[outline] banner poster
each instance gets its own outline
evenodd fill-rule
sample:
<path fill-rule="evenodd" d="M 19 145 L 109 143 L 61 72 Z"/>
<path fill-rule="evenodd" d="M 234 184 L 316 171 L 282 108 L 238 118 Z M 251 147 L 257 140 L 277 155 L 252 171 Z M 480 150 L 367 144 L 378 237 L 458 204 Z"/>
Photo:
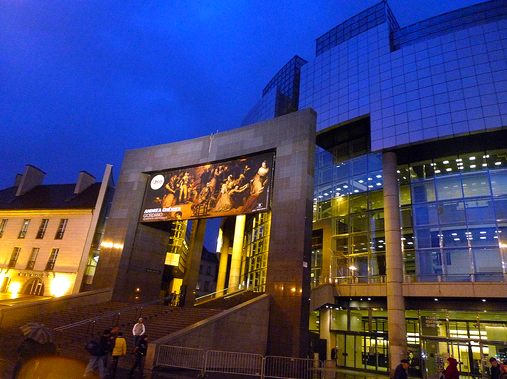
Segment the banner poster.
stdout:
<path fill-rule="evenodd" d="M 275 155 L 273 151 L 219 162 L 184 168 L 174 169 L 151 173 L 149 177 L 141 214 L 141 222 L 148 222 L 218 217 L 236 215 L 264 211 L 269 209 Z"/>

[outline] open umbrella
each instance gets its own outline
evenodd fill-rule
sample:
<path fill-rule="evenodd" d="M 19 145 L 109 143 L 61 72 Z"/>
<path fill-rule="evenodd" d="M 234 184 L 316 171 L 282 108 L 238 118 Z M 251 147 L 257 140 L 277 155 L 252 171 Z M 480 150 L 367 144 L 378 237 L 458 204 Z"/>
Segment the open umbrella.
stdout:
<path fill-rule="evenodd" d="M 30 322 L 20 327 L 20 329 L 25 336 L 32 339 L 37 342 L 41 344 L 49 343 L 54 341 L 54 337 L 52 331 L 42 323 Z"/>

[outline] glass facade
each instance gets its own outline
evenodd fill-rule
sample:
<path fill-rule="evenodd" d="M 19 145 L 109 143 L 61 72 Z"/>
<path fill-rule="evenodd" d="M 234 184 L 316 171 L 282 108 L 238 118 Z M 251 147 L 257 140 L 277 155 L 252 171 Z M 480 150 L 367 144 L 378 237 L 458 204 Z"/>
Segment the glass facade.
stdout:
<path fill-rule="evenodd" d="M 399 167 L 399 178 L 402 203 L 402 227 L 404 238 L 403 244 L 406 260 L 413 261 L 412 252 L 415 248 L 416 270 L 406 270 L 406 274 L 417 275 L 417 281 L 502 281 L 505 273 L 505 242 L 507 231 L 506 207 L 507 201 L 507 150 L 501 151 L 487 151 L 436 158 Z"/>
<path fill-rule="evenodd" d="M 507 359 L 507 349 L 505 342 L 507 335 L 507 313 L 486 311 L 459 311 L 443 309 L 435 310 L 425 310 L 420 309 L 405 311 L 407 333 L 409 368 L 409 376 L 416 377 L 436 377 L 443 368 L 447 357 L 451 356 L 457 358 L 459 365 L 459 370 L 463 376 L 485 376 L 489 375 L 488 359 L 493 356 L 502 361 Z M 315 328 L 328 311 L 330 336 L 338 350 L 336 365 L 343 367 L 385 372 L 388 366 L 388 348 L 387 311 L 381 307 L 359 306 L 346 309 L 339 307 L 328 307 L 321 310 L 320 317 L 313 315 L 312 320 Z"/>
<path fill-rule="evenodd" d="M 271 212 L 262 212 L 247 218 L 247 222 L 245 230 L 244 247 L 245 254 L 242 255 L 242 268 L 243 276 L 246 280 L 245 287 L 253 290 L 259 292 L 265 291 L 267 268 L 268 263 L 269 243 L 271 216 Z"/>
<path fill-rule="evenodd" d="M 507 249 L 507 150 L 495 150 L 441 157 L 399 166 L 398 173 L 402 235 L 401 241 L 406 281 L 503 281 Z M 332 219 L 330 234 L 325 237 L 331 238 L 331 277 L 334 281 L 371 282 L 383 281 L 385 274 L 385 246 L 382 161 L 381 154 L 374 153 L 366 154 L 339 162 L 335 153 L 321 149 L 316 156 L 317 166 L 315 182 L 314 213 L 314 229 L 319 230 L 319 220 Z M 322 259 L 315 258 L 313 264 L 322 264 Z M 316 284 L 315 275 L 321 268 L 312 268 Z"/>
<path fill-rule="evenodd" d="M 383 183 L 381 154 L 365 154 L 340 162 L 341 153 L 331 152 L 321 149 L 316 156 L 317 166 L 315 182 L 314 213 L 314 228 L 318 228 L 318 220 L 332 218 L 330 234 L 323 238 L 331 238 L 331 280 L 338 282 L 345 280 L 351 280 L 359 282 L 374 281 L 382 281 L 385 274 L 385 244 L 383 198 Z"/>

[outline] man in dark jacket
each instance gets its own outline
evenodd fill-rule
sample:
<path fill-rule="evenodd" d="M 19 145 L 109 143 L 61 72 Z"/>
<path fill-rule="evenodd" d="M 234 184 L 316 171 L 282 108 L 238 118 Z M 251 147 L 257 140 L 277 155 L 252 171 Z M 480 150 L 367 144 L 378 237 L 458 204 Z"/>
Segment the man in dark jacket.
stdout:
<path fill-rule="evenodd" d="M 90 354 L 89 362 L 85 369 L 84 375 L 82 376 L 87 377 L 94 372 L 98 372 L 100 379 L 105 378 L 106 374 L 107 360 L 107 356 L 111 349 L 110 342 L 110 329 L 106 329 L 100 338 L 99 342 L 94 341 L 90 341 L 87 345 L 87 349 Z"/>
<path fill-rule="evenodd" d="M 148 346 L 147 335 L 145 334 L 143 335 L 142 335 L 137 344 L 134 351 L 135 356 L 135 360 L 134 364 L 129 373 L 129 377 L 133 376 L 136 369 L 139 368 L 140 373 L 142 378 L 144 367 L 144 358 L 145 358 Z"/>
<path fill-rule="evenodd" d="M 408 359 L 402 359 L 399 364 L 396 368 L 393 377 L 393 379 L 407 379 L 408 377 L 408 373 L 409 363 Z"/>

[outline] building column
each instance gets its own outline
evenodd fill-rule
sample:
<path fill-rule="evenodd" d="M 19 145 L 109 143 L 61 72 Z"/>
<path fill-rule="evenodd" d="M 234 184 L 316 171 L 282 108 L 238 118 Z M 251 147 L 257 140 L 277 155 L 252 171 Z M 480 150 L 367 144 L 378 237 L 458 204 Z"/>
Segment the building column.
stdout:
<path fill-rule="evenodd" d="M 241 260 L 242 256 L 243 242 L 246 219 L 246 215 L 237 215 L 236 218 L 234 233 L 233 243 L 231 264 L 229 282 L 229 289 L 234 290 L 238 290 L 240 282 Z"/>
<path fill-rule="evenodd" d="M 399 364 L 400 360 L 407 357 L 406 323 L 405 316 L 405 303 L 403 295 L 403 260 L 401 244 L 399 193 L 397 178 L 397 158 L 394 152 L 383 152 L 384 202 L 385 224 L 386 254 L 386 285 L 388 316 L 389 353 L 390 369 L 393 370 Z"/>
<path fill-rule="evenodd" d="M 224 232 L 224 231 L 221 227 L 219 231 L 222 239 L 222 245 L 220 249 L 219 268 L 218 272 L 217 281 L 216 291 L 217 293 L 224 290 L 225 286 L 225 282 L 227 273 L 228 255 L 229 247 L 230 243 L 228 233 Z"/>
<path fill-rule="evenodd" d="M 184 293 L 184 306 L 193 306 L 195 299 L 195 291 L 199 278 L 199 271 L 203 246 L 206 227 L 206 220 L 204 219 L 192 220 L 192 227 L 188 259 L 185 273 L 181 289 Z"/>

